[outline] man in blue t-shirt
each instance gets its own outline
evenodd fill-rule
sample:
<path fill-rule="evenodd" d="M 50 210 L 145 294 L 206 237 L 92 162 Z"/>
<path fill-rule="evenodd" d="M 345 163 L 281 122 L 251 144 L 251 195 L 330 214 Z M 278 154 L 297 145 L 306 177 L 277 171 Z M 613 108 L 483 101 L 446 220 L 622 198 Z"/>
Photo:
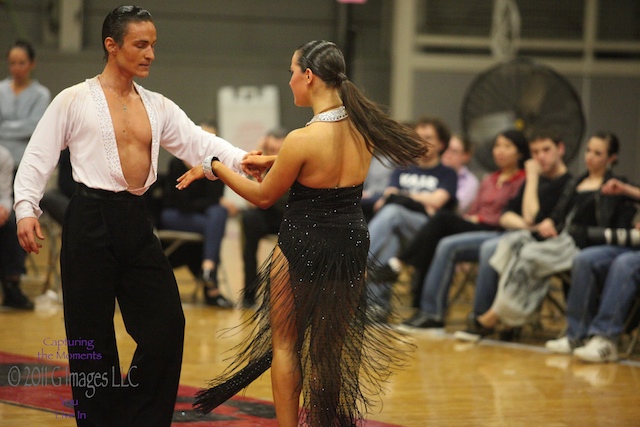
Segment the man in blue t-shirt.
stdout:
<path fill-rule="evenodd" d="M 457 174 L 454 170 L 441 164 L 440 156 L 447 147 L 450 136 L 447 126 L 437 118 L 423 117 L 415 125 L 415 129 L 429 147 L 428 153 L 420 160 L 418 165 L 403 169 L 397 169 L 392 172 L 388 186 L 374 207 L 375 215 L 369 224 L 370 240 L 370 252 L 379 262 L 386 263 L 391 257 L 396 256 L 413 235 L 440 209 L 456 209 Z M 371 284 L 370 289 L 377 298 L 380 306 L 389 307 L 390 284 L 381 285 Z"/>

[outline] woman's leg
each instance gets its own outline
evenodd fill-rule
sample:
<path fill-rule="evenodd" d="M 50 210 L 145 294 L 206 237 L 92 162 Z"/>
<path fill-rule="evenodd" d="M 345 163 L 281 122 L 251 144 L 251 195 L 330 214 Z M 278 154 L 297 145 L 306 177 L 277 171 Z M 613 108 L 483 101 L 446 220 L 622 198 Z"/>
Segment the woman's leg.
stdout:
<path fill-rule="evenodd" d="M 476 283 L 473 306 L 473 312 L 475 316 L 483 314 L 490 309 L 497 293 L 499 277 L 498 273 L 493 268 L 488 262 L 495 252 L 499 242 L 502 236 L 497 236 L 486 241 L 480 246 L 479 257 L 478 271 L 476 279 Z"/>
<path fill-rule="evenodd" d="M 271 323 L 273 356 L 271 369 L 272 387 L 275 409 L 279 427 L 298 427 L 299 402 L 302 380 L 294 299 L 289 276 L 287 262 L 279 248 L 275 248 L 273 256 L 273 261 L 271 272 L 270 319 Z"/>
<path fill-rule="evenodd" d="M 495 311 L 491 308 L 483 314 L 477 317 L 477 321 L 483 326 L 487 328 L 495 328 L 499 321 L 499 317 Z"/>

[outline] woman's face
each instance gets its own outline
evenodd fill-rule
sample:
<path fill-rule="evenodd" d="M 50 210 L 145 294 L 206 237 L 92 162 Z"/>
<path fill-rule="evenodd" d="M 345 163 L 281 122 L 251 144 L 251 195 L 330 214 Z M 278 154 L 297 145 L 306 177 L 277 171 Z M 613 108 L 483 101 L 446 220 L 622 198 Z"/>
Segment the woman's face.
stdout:
<path fill-rule="evenodd" d="M 290 72 L 291 76 L 289 84 L 294 98 L 294 104 L 297 106 L 309 106 L 306 76 L 305 70 L 302 70 L 298 64 L 298 59 L 299 53 L 295 52 L 291 59 Z"/>
<path fill-rule="evenodd" d="M 521 155 L 516 146 L 512 141 L 502 135 L 498 135 L 494 144 L 492 152 L 494 161 L 497 167 L 501 170 L 507 170 L 517 167 Z"/>
<path fill-rule="evenodd" d="M 616 156 L 615 155 L 611 156 L 608 153 L 609 146 L 608 142 L 603 139 L 596 137 L 591 137 L 588 142 L 585 154 L 585 161 L 587 169 L 590 173 L 601 173 L 605 171 L 608 165 L 614 161 Z"/>
<path fill-rule="evenodd" d="M 8 57 L 9 71 L 14 81 L 21 82 L 27 81 L 30 77 L 31 72 L 35 66 L 35 62 L 30 60 L 27 52 L 23 49 L 19 47 L 15 47 L 10 50 Z"/>

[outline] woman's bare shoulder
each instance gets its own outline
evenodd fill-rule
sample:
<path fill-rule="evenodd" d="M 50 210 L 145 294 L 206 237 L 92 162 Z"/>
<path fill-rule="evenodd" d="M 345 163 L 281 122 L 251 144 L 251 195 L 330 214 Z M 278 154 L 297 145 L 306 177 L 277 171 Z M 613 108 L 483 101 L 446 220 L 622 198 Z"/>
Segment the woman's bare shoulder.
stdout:
<path fill-rule="evenodd" d="M 310 145 L 315 141 L 317 142 L 317 139 L 320 135 L 315 131 L 305 127 L 292 130 L 285 139 L 283 143 L 283 149 L 286 144 L 290 148 L 295 147 L 300 148 L 304 148 Z"/>

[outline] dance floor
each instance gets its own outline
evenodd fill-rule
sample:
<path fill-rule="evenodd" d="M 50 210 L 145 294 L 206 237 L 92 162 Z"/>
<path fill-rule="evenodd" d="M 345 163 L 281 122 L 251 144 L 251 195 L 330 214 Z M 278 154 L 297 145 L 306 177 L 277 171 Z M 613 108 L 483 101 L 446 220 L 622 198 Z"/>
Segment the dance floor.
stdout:
<path fill-rule="evenodd" d="M 433 426 L 640 426 L 640 355 L 637 349 L 629 358 L 613 364 L 585 364 L 566 356 L 551 354 L 544 349 L 544 341 L 559 334 L 564 326 L 562 316 L 552 307 L 545 307 L 538 322 L 525 329 L 517 342 L 509 343 L 488 339 L 476 344 L 458 342 L 451 337 L 454 331 L 462 328 L 474 287 L 466 286 L 451 308 L 446 330 L 422 331 L 410 334 L 416 349 L 408 366 L 391 378 L 382 397 L 383 405 L 368 417 L 367 427 L 396 426 L 414 427 Z M 75 424 L 69 402 L 71 395 L 65 379 L 66 360 L 44 357 L 48 340 L 65 338 L 62 312 L 59 303 L 38 298 L 37 310 L 29 313 L 0 308 L 0 403 L 0 426 L 22 427 L 43 426 L 69 427 Z M 243 395 L 236 397 L 206 417 L 198 417 L 190 410 L 194 393 L 226 366 L 230 348 L 240 340 L 242 334 L 224 331 L 242 321 L 244 311 L 212 308 L 192 299 L 195 283 L 187 271 L 181 268 L 176 270 L 186 318 L 185 350 L 178 399 L 175 409 L 173 426 L 215 427 L 222 426 L 275 426 L 269 371 L 252 384 Z M 238 228 L 231 219 L 223 246 L 224 268 L 221 283 L 224 293 L 236 300 L 242 277 Z M 29 273 L 24 282 L 25 292 L 34 299 L 41 295 L 46 254 L 29 259 Z M 127 334 L 118 312 L 115 319 L 122 369 L 125 373 L 136 345 Z M 400 307 L 403 317 L 411 314 L 407 308 Z M 266 243 L 261 252 L 265 255 L 270 248 Z"/>

